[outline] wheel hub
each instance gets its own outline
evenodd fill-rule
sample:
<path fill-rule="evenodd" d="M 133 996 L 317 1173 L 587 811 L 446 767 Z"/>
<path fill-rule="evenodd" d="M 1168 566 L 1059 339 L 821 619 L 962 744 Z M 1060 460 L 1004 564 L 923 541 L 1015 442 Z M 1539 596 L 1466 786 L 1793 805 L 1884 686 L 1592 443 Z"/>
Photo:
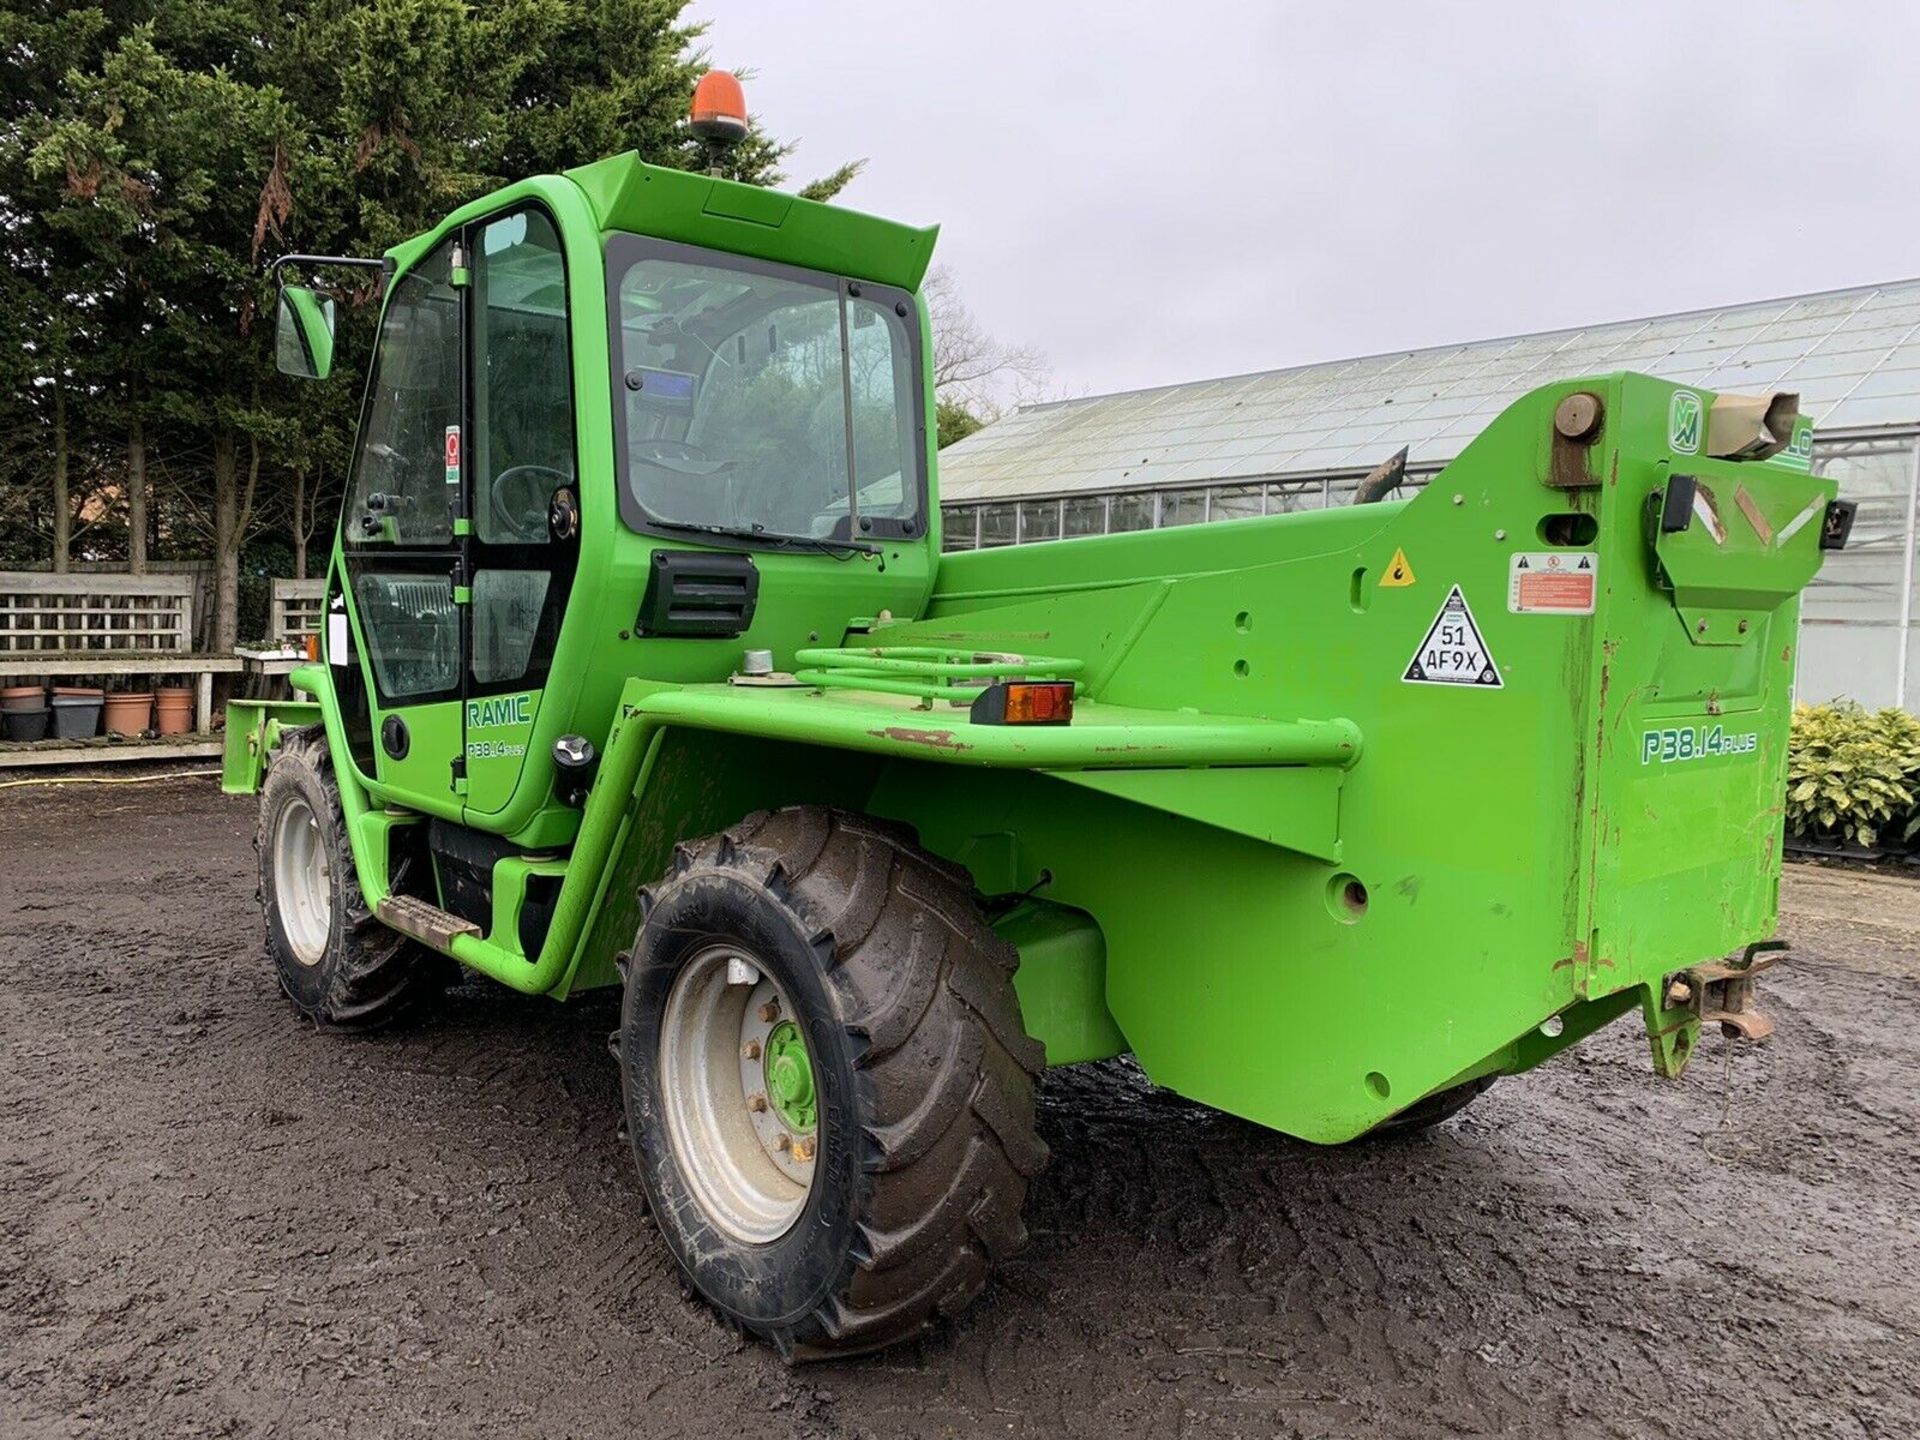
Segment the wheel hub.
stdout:
<path fill-rule="evenodd" d="M 310 968 L 325 956 L 331 929 L 332 907 L 332 879 L 318 818 L 306 800 L 296 795 L 282 808 L 271 839 L 275 902 L 284 935 L 297 963 Z"/>
<path fill-rule="evenodd" d="M 815 1129 L 817 1114 L 811 1065 L 803 1037 L 792 1019 L 782 1019 L 774 1027 L 765 1044 L 767 1086 L 776 1111 L 789 1129 L 797 1133 L 810 1133 Z"/>
<path fill-rule="evenodd" d="M 786 1232 L 797 1220 L 813 1184 L 817 1158 L 818 1097 L 810 1054 L 788 998 L 752 955 L 732 945 L 715 945 L 688 959 L 673 982 L 661 1023 L 659 1062 L 662 1107 L 680 1173 L 714 1224 L 747 1243 L 768 1243 Z"/>

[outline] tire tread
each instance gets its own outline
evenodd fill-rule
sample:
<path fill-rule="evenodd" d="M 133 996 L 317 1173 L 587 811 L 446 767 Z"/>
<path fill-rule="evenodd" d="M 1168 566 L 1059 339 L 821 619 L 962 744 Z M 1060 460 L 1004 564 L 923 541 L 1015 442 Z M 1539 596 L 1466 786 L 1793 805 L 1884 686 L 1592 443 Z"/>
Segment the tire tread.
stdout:
<path fill-rule="evenodd" d="M 1030 1181 L 1045 1165 L 1048 1150 L 1035 1131 L 1035 1089 L 1045 1050 L 1024 1032 L 1012 980 L 1018 954 L 988 928 L 974 903 L 966 871 L 924 852 L 909 826 L 817 807 L 796 807 L 752 815 L 724 833 L 684 845 L 667 883 L 714 868 L 742 872 L 791 906 L 810 931 L 843 1011 L 840 1021 L 856 1044 L 856 1069 L 869 1115 L 892 1118 L 864 1125 L 856 1137 L 873 1186 L 868 1215 L 856 1217 L 851 1274 L 812 1313 L 776 1330 L 748 1326 L 793 1358 L 810 1359 L 880 1349 L 923 1334 L 936 1318 L 954 1315 L 984 1288 L 991 1266 L 1019 1252 L 1028 1237 L 1021 1215 Z M 876 1214 L 906 1212 L 915 1218 L 888 1226 Z"/>
<path fill-rule="evenodd" d="M 451 961 L 373 920 L 355 872 L 334 765 L 322 725 L 287 730 L 269 758 L 256 841 L 261 867 L 260 900 L 272 959 L 272 903 L 266 878 L 272 863 L 268 788 L 300 783 L 299 771 L 304 770 L 325 801 L 317 810 L 329 830 L 325 840 L 333 857 L 340 890 L 337 912 L 344 931 L 336 941 L 342 950 L 332 968 L 326 992 L 317 1003 L 301 998 L 287 984 L 283 964 L 275 962 L 283 990 L 298 1010 L 314 1023 L 337 1030 L 356 1032 L 379 1030 L 414 1018 L 440 994 L 455 971 Z"/>

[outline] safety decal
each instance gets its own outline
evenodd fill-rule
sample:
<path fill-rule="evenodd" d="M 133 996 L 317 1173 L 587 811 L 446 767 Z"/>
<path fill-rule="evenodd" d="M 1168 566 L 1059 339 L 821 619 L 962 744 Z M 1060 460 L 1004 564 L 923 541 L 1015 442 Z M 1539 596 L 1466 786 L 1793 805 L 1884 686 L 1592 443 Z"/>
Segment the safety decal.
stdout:
<path fill-rule="evenodd" d="M 1782 548 L 1808 524 L 1823 513 L 1826 505 L 1824 497 L 1816 495 L 1805 507 L 1778 532 L 1775 541 L 1777 547 Z"/>
<path fill-rule="evenodd" d="M 445 428 L 444 441 L 444 476 L 446 485 L 457 485 L 460 481 L 461 459 L 461 431 L 459 426 L 451 425 Z"/>
<path fill-rule="evenodd" d="M 1705 531 L 1717 546 L 1724 546 L 1728 537 L 1727 527 L 1720 515 L 1717 500 L 1711 488 L 1703 483 L 1696 483 L 1692 506 L 1694 515 L 1699 519 Z"/>
<path fill-rule="evenodd" d="M 1594 614 L 1597 589 L 1597 552 L 1517 552 L 1509 558 L 1508 610 L 1516 614 L 1539 613 L 1582 615 Z"/>
<path fill-rule="evenodd" d="M 1744 484 L 1739 484 L 1734 492 L 1735 503 L 1763 546 L 1772 546 L 1774 533 L 1770 523 L 1755 499 Z"/>
<path fill-rule="evenodd" d="M 1402 677 L 1408 683 L 1455 685 L 1485 688 L 1503 688 L 1502 680 L 1459 585 L 1453 586 Z"/>
<path fill-rule="evenodd" d="M 1403 548 L 1397 548 L 1380 582 L 1381 588 L 1395 588 L 1411 586 L 1417 581 Z"/>

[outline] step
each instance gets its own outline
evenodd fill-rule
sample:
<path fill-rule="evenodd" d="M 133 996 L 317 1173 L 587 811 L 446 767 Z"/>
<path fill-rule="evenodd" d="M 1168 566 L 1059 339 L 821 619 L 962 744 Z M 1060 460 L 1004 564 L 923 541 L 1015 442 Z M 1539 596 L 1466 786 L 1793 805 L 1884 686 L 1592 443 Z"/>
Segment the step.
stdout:
<path fill-rule="evenodd" d="M 388 927 L 443 951 L 450 949 L 453 939 L 465 935 L 481 935 L 480 925 L 443 910 L 418 897 L 389 895 L 376 906 L 376 917 Z"/>

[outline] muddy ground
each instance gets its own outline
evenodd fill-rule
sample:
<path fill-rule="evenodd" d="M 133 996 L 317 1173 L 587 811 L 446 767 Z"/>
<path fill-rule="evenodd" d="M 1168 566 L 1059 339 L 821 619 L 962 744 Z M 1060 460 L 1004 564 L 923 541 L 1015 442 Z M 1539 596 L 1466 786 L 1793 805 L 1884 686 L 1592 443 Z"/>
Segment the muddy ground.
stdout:
<path fill-rule="evenodd" d="M 0 1436 L 1161 1435 L 1916 1436 L 1920 1411 L 1920 885 L 1795 866 L 1786 928 L 1800 955 L 1769 987 L 1777 1040 L 1728 1056 L 1715 1038 L 1681 1084 L 1654 1082 L 1641 1038 L 1624 1025 L 1486 1099 L 1431 1136 L 1337 1151 L 1311 1149 L 1156 1092 L 1119 1064 L 1051 1075 L 1042 1116 L 1053 1159 L 1029 1207 L 1034 1244 L 943 1337 L 865 1362 L 793 1370 L 725 1333 L 681 1288 L 640 1211 L 604 1041 L 615 1015 L 604 1002 L 555 1007 L 473 982 L 423 1031 L 358 1042 L 314 1033 L 295 1020 L 260 959 L 248 801 L 223 801 L 205 781 L 0 792 Z"/>

